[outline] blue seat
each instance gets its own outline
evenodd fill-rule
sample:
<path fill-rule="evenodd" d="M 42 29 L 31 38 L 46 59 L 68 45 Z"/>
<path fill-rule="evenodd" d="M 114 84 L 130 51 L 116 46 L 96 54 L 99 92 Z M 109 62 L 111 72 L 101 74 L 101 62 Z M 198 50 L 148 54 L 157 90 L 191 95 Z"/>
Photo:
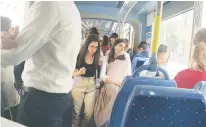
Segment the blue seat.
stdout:
<path fill-rule="evenodd" d="M 131 76 L 127 76 L 123 82 L 122 88 L 121 88 L 119 93 L 118 94 L 113 107 L 112 114 L 113 116 L 113 112 L 119 112 L 117 113 L 122 114 L 124 111 L 126 107 L 127 103 L 128 100 L 132 90 L 133 90 L 135 86 L 140 85 L 144 85 L 148 86 L 150 85 L 157 86 L 172 87 L 176 87 L 176 83 L 172 80 L 167 80 L 154 78 L 144 77 L 135 77 L 135 78 Z M 111 119 L 112 121 L 112 116 Z M 120 120 L 121 122 L 121 119 Z"/>
<path fill-rule="evenodd" d="M 194 89 L 196 89 L 202 92 L 202 93 L 205 99 L 206 97 L 206 81 L 202 81 L 198 82 L 195 86 Z"/>
<path fill-rule="evenodd" d="M 126 107 L 121 107 L 120 105 L 114 107 L 114 112 L 112 112 L 112 117 L 110 121 L 110 127 L 206 127 L 206 108 L 205 101 L 201 93 L 196 90 L 192 89 L 179 89 L 171 87 L 162 87 L 147 85 L 135 85 L 129 93 L 129 99 L 124 98 L 124 93 L 122 96 L 121 104 L 125 103 Z M 119 112 L 122 110 L 124 112 Z"/>
<path fill-rule="evenodd" d="M 134 88 L 135 86 L 142 85 L 151 86 L 149 85 L 156 86 L 172 87 L 176 87 L 177 86 L 174 80 L 169 80 L 169 76 L 168 75 L 165 71 L 160 68 L 159 67 L 160 72 L 161 72 L 165 75 L 166 79 L 153 78 L 149 77 L 136 77 L 137 74 L 138 76 L 138 72 L 142 72 L 140 71 L 148 69 L 149 66 L 141 66 L 141 67 L 137 69 L 135 73 L 134 72 L 132 76 L 128 76 L 124 79 L 122 87 L 119 92 L 113 106 L 112 115 L 110 120 L 111 122 L 114 118 L 113 115 L 117 113 L 121 116 L 121 114 L 123 114 L 125 112 L 126 108 L 131 92 Z M 123 118 L 121 117 L 119 117 L 119 121 L 122 121 Z"/>
<path fill-rule="evenodd" d="M 108 120 L 106 123 L 101 126 L 102 127 L 110 127 L 110 124 Z"/>

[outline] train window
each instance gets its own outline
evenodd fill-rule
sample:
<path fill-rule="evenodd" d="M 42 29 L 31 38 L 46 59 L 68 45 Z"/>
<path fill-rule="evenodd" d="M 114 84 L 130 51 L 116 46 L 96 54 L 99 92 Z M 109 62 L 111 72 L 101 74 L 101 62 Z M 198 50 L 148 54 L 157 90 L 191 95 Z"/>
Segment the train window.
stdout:
<path fill-rule="evenodd" d="M 123 36 L 122 36 L 124 39 L 128 39 L 129 41 L 129 47 L 131 48 L 132 47 L 133 37 L 133 30 L 134 32 L 133 27 L 131 24 L 127 23 L 125 23 L 123 29 Z"/>
<path fill-rule="evenodd" d="M 100 36 L 107 35 L 111 32 L 110 31 L 113 26 L 113 21 L 111 20 L 97 19 L 84 19 L 83 17 L 82 21 L 90 28 L 93 27 L 97 27 L 100 33 Z"/>
<path fill-rule="evenodd" d="M 167 44 L 171 52 L 170 60 L 169 65 L 171 69 L 170 71 L 172 75 L 171 76 L 172 78 L 180 71 L 188 67 L 189 63 L 189 59 L 191 42 L 192 31 L 193 17 L 193 10 L 191 10 L 184 13 L 180 14 L 176 16 L 166 20 L 161 23 L 161 28 L 160 44 Z"/>
<path fill-rule="evenodd" d="M 203 1 L 203 5 L 202 18 L 201 27 L 204 28 L 202 27 L 206 28 L 206 1 Z"/>
<path fill-rule="evenodd" d="M 3 0 L 1 1 L 0 2 L 0 15 L 9 17 L 10 18 L 11 18 L 13 25 L 19 25 L 21 30 L 21 27 L 22 29 L 24 16 L 25 3 L 26 5 L 25 1 L 13 1 Z"/>

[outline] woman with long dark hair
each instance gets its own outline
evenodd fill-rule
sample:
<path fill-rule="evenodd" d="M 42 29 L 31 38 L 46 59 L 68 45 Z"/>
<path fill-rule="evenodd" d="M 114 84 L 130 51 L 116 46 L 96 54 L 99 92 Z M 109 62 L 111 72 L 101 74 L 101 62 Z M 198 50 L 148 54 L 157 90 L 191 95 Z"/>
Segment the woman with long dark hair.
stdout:
<path fill-rule="evenodd" d="M 117 39 L 112 48 L 109 54 L 104 57 L 100 75 L 100 79 L 104 82 L 104 86 L 101 88 L 100 93 L 98 97 L 95 105 L 94 114 L 95 122 L 97 126 L 98 127 L 102 126 L 104 123 L 110 119 L 110 117 L 114 101 L 115 100 L 122 82 L 127 75 L 131 75 L 131 62 L 129 54 L 124 51 L 126 46 L 123 39 Z"/>
<path fill-rule="evenodd" d="M 89 35 L 81 49 L 77 59 L 76 69 L 73 74 L 74 80 L 74 86 L 72 90 L 73 105 L 73 114 L 72 127 L 79 127 L 80 121 L 80 114 L 83 102 L 84 102 L 85 106 L 84 111 L 84 120 L 82 124 L 83 126 L 88 127 L 89 127 L 89 123 L 91 118 L 93 114 L 94 107 L 96 94 L 96 87 L 95 83 L 96 81 L 96 77 L 97 67 L 100 55 L 100 41 L 98 36 L 91 34 L 93 35 Z"/>
<path fill-rule="evenodd" d="M 104 55 L 105 55 L 108 50 L 110 50 L 109 41 L 109 37 L 105 35 L 103 36 L 102 45 L 102 51 Z"/>

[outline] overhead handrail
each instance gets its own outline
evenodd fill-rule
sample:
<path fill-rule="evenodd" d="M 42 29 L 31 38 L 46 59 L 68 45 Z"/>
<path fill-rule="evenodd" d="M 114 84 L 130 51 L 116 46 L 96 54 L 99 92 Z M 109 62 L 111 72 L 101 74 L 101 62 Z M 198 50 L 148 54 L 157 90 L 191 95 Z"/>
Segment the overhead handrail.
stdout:
<path fill-rule="evenodd" d="M 123 34 L 123 30 L 126 19 L 128 16 L 133 7 L 136 5 L 137 1 L 131 1 L 133 2 L 131 7 L 130 7 L 123 20 L 122 25 L 120 36 L 122 39 Z"/>
<path fill-rule="evenodd" d="M 136 5 L 137 1 L 127 1 L 129 0 L 125 1 L 122 7 L 117 15 L 116 19 L 119 21 L 118 28 L 119 26 L 119 31 L 118 31 L 120 39 L 121 37 L 122 39 L 123 28 L 124 22 L 125 22 L 127 17 L 134 6 Z"/>

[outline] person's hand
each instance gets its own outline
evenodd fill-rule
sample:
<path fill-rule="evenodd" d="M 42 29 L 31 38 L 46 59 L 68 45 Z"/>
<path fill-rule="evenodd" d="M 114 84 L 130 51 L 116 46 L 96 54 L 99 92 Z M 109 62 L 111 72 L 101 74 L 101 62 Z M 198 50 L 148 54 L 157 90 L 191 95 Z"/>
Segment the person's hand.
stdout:
<path fill-rule="evenodd" d="M 1 32 L 1 49 L 8 49 L 6 50 L 11 49 L 17 46 L 17 44 L 13 41 L 15 40 L 11 39 L 11 37 L 9 33 L 7 32 Z"/>
<path fill-rule="evenodd" d="M 14 27 L 10 29 L 9 29 L 8 33 L 10 34 L 10 37 L 11 39 L 15 39 L 19 33 L 19 26 L 16 26 Z"/>
<path fill-rule="evenodd" d="M 1 31 L 3 32 L 0 32 L 2 42 L 3 41 L 4 41 L 10 38 L 10 34 L 7 32 Z"/>
<path fill-rule="evenodd" d="M 121 82 L 116 82 L 115 85 L 119 87 L 121 86 Z"/>
<path fill-rule="evenodd" d="M 86 70 L 83 66 L 82 69 L 81 67 L 79 71 L 80 75 L 82 75 L 86 73 Z"/>

